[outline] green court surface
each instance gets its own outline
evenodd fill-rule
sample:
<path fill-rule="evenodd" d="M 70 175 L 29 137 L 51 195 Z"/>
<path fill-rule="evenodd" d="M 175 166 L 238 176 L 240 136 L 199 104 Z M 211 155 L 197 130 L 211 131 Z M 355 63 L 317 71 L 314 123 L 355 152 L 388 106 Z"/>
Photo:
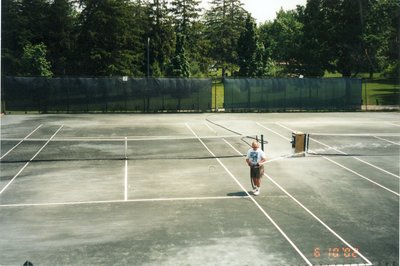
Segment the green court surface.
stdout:
<path fill-rule="evenodd" d="M 92 114 L 56 115 L 6 115 L 1 117 L 0 204 L 0 265 L 23 265 L 27 260 L 34 265 L 399 265 L 399 183 L 400 119 L 398 113 L 301 113 L 245 114 L 206 113 L 202 114 Z M 252 196 L 248 168 L 244 157 L 252 140 L 261 137 L 267 142 L 264 146 L 267 158 L 260 196 Z M 294 154 L 291 143 L 292 132 L 310 133 L 308 153 Z"/>

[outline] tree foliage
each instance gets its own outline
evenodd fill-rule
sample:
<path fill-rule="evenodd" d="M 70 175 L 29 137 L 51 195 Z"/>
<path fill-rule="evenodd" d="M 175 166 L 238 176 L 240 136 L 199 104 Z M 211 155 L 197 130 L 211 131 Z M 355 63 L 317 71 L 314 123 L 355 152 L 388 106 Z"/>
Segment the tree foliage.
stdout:
<path fill-rule="evenodd" d="M 258 36 L 256 30 L 256 26 L 254 20 L 248 15 L 245 23 L 245 27 L 240 36 L 238 40 L 238 47 L 237 51 L 238 57 L 238 64 L 237 62 L 239 68 L 238 75 L 242 77 L 254 77 L 259 76 L 260 73 L 258 73 L 259 68 L 256 61 L 262 61 L 262 58 L 256 58 L 262 54 L 261 48 L 259 45 Z"/>
<path fill-rule="evenodd" d="M 23 67 L 22 72 L 23 75 L 28 76 L 52 77 L 53 74 L 51 70 L 51 66 L 50 62 L 46 58 L 47 50 L 46 46 L 42 43 L 35 45 L 28 43 L 23 47 L 22 63 Z"/>
<path fill-rule="evenodd" d="M 207 38 L 210 42 L 209 56 L 213 59 L 215 67 L 222 69 L 222 76 L 225 76 L 226 70 L 229 69 L 233 70 L 237 59 L 237 51 L 236 53 L 237 42 L 244 27 L 244 22 L 247 15 L 246 11 L 244 10 L 240 1 L 236 0 L 214 0 L 210 1 L 211 8 L 205 14 L 206 33 Z"/>
<path fill-rule="evenodd" d="M 279 76 L 322 76 L 327 71 L 340 73 L 344 76 L 354 76 L 361 72 L 381 73 L 398 78 L 400 70 L 399 55 L 400 3 L 396 0 L 308 0 L 306 6 L 299 6 L 293 10 L 280 10 L 273 21 L 267 21 L 257 25 L 240 0 L 211 0 L 206 11 L 200 10 L 200 0 L 2 0 L 2 75 L 30 75 L 24 65 L 27 59 L 28 48 L 47 52 L 41 57 L 47 60 L 49 69 L 54 75 L 109 76 L 127 75 L 132 76 L 144 76 L 150 67 L 150 75 L 160 77 L 173 75 L 182 76 L 207 76 L 211 71 L 220 70 L 223 76 L 233 72 L 242 76 L 259 77 L 268 75 Z"/>
<path fill-rule="evenodd" d="M 117 75 L 142 75 L 142 70 L 141 65 L 144 60 L 144 55 L 145 45 L 141 38 L 143 30 L 134 26 L 138 21 L 136 17 L 131 15 L 135 12 L 135 5 L 126 0 L 84 0 L 83 3 L 83 9 L 80 15 L 80 19 L 81 29 L 78 36 L 77 47 L 79 51 L 79 71 L 84 75 L 96 75 L 100 76 Z"/>

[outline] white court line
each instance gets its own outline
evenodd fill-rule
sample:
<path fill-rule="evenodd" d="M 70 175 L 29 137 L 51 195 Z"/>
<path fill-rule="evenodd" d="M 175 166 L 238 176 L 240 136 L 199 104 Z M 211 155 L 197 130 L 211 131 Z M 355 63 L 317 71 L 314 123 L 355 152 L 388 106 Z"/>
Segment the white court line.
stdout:
<path fill-rule="evenodd" d="M 390 122 L 384 122 L 387 124 L 395 126 L 400 127 L 400 125 L 398 124 L 397 124 Z"/>
<path fill-rule="evenodd" d="M 378 183 L 348 168 L 340 164 L 335 161 L 330 159 L 325 156 L 322 156 L 322 159 L 323 158 L 350 172 L 372 183 L 394 194 L 398 196 L 400 196 L 400 194 Z M 278 125 L 293 132 L 293 130 L 282 125 L 278 123 L 276 124 Z M 260 126 L 268 130 L 268 128 L 258 123 L 256 123 Z M 285 139 L 289 139 L 280 134 L 277 134 L 280 136 L 284 138 Z M 269 130 L 273 132 L 275 131 Z"/>
<path fill-rule="evenodd" d="M 357 254 L 364 260 L 368 263 L 365 265 L 374 265 L 365 257 L 355 248 L 351 245 L 337 233 L 326 224 L 318 217 L 300 202 L 293 196 L 282 187 L 270 176 L 265 173 L 263 174 L 268 178 L 280 189 L 294 201 L 300 206 L 329 231 L 341 241 L 348 247 L 354 251 Z"/>
<path fill-rule="evenodd" d="M 354 156 L 350 156 L 350 157 L 359 161 L 372 167 L 385 173 L 393 176 L 400 179 L 400 176 L 397 175 L 386 170 L 382 168 L 365 161 L 359 158 Z M 343 154 L 344 155 L 350 155 L 348 154 L 330 146 L 314 139 L 315 138 L 310 137 L 310 141 L 311 140 L 320 144 L 328 148 L 336 151 Z"/>
<path fill-rule="evenodd" d="M 119 142 L 125 140 L 125 137 L 107 138 L 80 137 L 72 137 L 68 138 L 56 138 L 51 141 L 54 142 L 75 142 L 73 141 L 80 142 L 78 141 L 87 142 L 91 142 L 114 141 Z M 132 136 L 127 138 L 128 141 L 144 141 L 165 140 L 192 140 L 197 138 L 190 136 Z M 217 136 L 213 135 L 209 136 L 202 136 L 203 139 L 215 139 L 224 137 L 227 138 L 236 138 L 241 137 L 237 135 L 231 134 L 229 135 L 221 135 Z M 48 139 L 42 138 L 30 138 L 25 141 L 45 141 Z M 10 141 L 20 141 L 20 138 L 2 138 L 3 140 Z"/>
<path fill-rule="evenodd" d="M 367 162 L 357 157 L 353 156 L 348 156 L 359 161 L 372 167 L 385 173 L 400 179 L 400 176 L 390 172 L 382 168 Z M 350 155 L 348 154 L 330 146 L 325 144 L 310 137 L 310 140 L 312 140 L 328 148 L 336 151 L 344 155 Z M 294 132 L 294 130 L 283 125 L 279 123 L 276 123 L 277 125 L 282 127 L 290 131 Z M 323 158 L 327 158 L 325 157 L 323 156 Z"/>
<path fill-rule="evenodd" d="M 314 132 L 311 134 L 315 135 L 326 136 L 340 136 L 359 137 L 374 137 L 378 136 L 385 137 L 400 137 L 400 134 L 398 133 L 358 133 L 338 133 L 334 132 L 330 133 Z M 280 123 L 274 123 L 278 125 Z M 280 125 L 282 126 L 281 123 Z"/>
<path fill-rule="evenodd" d="M 214 133 L 218 133 L 208 124 L 210 123 L 205 122 L 205 125 Z"/>
<path fill-rule="evenodd" d="M 0 208 L 3 207 L 34 207 L 59 206 L 80 205 L 101 204 L 120 203 L 124 203 L 147 202 L 151 202 L 184 201 L 194 201 L 213 200 L 217 200 L 240 199 L 247 198 L 250 196 L 216 196 L 214 197 L 189 197 L 183 198 L 185 197 L 177 198 L 160 198 L 140 199 L 118 200 L 93 201 L 70 202 L 50 203 L 37 203 L 5 204 L 0 204 Z"/>
<path fill-rule="evenodd" d="M 220 159 L 215 156 L 215 155 L 202 140 L 192 129 L 187 123 L 186 125 L 187 127 L 192 133 L 207 150 L 217 161 L 234 180 L 253 202 L 264 215 L 275 227 L 290 244 L 295 250 L 303 259 L 307 264 L 311 266 L 312 264 L 298 248 L 293 242 L 279 226 L 259 204 L 247 191 L 234 175 L 230 172 L 228 168 L 224 165 Z"/>
<path fill-rule="evenodd" d="M 257 125 L 277 135 L 289 141 L 291 141 L 291 139 L 286 137 L 283 135 L 273 130 L 266 127 L 259 123 L 256 123 Z M 274 123 L 276 124 L 280 125 L 278 123 Z"/>
<path fill-rule="evenodd" d="M 125 163 L 124 180 L 124 201 L 127 201 L 128 199 L 128 161 L 129 160 L 125 159 Z"/>
<path fill-rule="evenodd" d="M 366 258 L 356 249 L 353 247 L 344 239 L 326 224 L 318 217 L 312 212 L 307 208 L 293 196 L 281 186 L 270 176 L 265 173 L 263 174 L 268 178 L 281 190 L 288 196 L 304 209 L 306 211 L 315 219 L 320 223 L 329 231 L 343 243 L 350 248 L 355 252 L 368 263 L 363 265 L 372 265 L 372 263 Z"/>
<path fill-rule="evenodd" d="M 124 147 L 125 161 L 124 178 L 124 200 L 127 201 L 128 199 L 128 155 L 127 157 L 128 144 L 127 137 L 125 137 L 125 143 Z"/>
<path fill-rule="evenodd" d="M 13 150 L 17 147 L 25 140 L 28 138 L 36 131 L 41 127 L 44 125 L 42 124 L 40 125 L 26 136 L 26 137 L 21 140 L 13 147 L 7 152 L 2 156 L 0 157 L 0 161 L 1 160 L 6 156 Z M 4 141 L 4 138 L 3 139 Z"/>
<path fill-rule="evenodd" d="M 385 141 L 392 144 L 400 146 L 400 143 L 398 142 L 391 141 L 384 138 L 377 136 L 373 136 L 376 138 L 380 140 Z"/>
<path fill-rule="evenodd" d="M 323 156 L 323 158 L 331 162 L 348 171 L 370 182 L 394 194 L 399 197 L 400 197 L 400 194 L 378 183 L 362 175 L 339 163 L 328 158 Z"/>
<path fill-rule="evenodd" d="M 0 192 L 0 196 L 11 184 L 22 172 L 29 164 L 31 162 L 35 159 L 35 158 L 47 145 L 55 136 L 62 128 L 65 125 L 61 125 L 60 127 L 47 141 L 37 152 L 20 170 L 7 184 Z"/>

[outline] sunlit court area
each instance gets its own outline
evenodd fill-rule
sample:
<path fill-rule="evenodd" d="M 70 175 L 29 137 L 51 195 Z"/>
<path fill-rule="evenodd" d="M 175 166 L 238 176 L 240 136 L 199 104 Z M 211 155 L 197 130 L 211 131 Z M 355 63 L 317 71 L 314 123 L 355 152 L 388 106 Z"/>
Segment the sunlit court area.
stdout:
<path fill-rule="evenodd" d="M 6 115 L 1 117 L 1 179 L 0 204 L 1 222 L 0 259 L 3 265 L 21 265 L 27 261 L 41 265 L 198 265 L 398 265 L 399 253 L 399 132 L 400 122 L 397 113 L 360 113 L 271 113 L 243 114 L 213 113 L 179 114 L 100 114 Z M 253 140 L 261 140 L 267 159 L 259 196 L 253 196 L 245 155 Z M 293 148 L 292 137 L 299 132 L 307 133 L 307 149 L 299 153 Z"/>

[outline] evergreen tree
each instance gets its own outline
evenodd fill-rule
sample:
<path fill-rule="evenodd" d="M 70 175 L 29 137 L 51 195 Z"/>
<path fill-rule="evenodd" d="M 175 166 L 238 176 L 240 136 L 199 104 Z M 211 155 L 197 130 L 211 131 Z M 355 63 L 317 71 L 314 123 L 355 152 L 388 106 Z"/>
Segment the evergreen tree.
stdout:
<path fill-rule="evenodd" d="M 357 73 L 363 68 L 364 62 L 364 47 L 362 37 L 363 30 L 360 18 L 362 15 L 363 10 L 360 9 L 368 5 L 359 6 L 359 1 L 367 2 L 368 0 L 351 1 L 343 0 L 337 4 L 333 5 L 327 1 L 325 5 L 329 10 L 326 22 L 333 30 L 330 40 L 331 49 L 333 58 L 332 62 L 334 65 L 336 70 L 345 77 L 350 77 L 352 74 Z"/>
<path fill-rule="evenodd" d="M 137 19 L 133 16 L 136 6 L 128 0 L 104 0 L 100 1 L 90 0 L 84 0 L 84 8 L 80 16 L 81 22 L 81 28 L 78 40 L 78 46 L 80 63 L 79 70 L 81 75 L 96 75 L 101 76 L 124 75 L 143 75 L 141 65 L 145 62 L 144 57 L 146 49 L 142 37 L 142 30 L 137 27 Z"/>
<path fill-rule="evenodd" d="M 309 0 L 306 7 L 300 13 L 300 20 L 303 25 L 303 37 L 300 46 L 300 51 L 301 51 L 299 60 L 303 67 L 303 75 L 308 76 L 323 76 L 325 69 L 329 70 L 333 70 L 332 66 L 329 64 L 330 50 L 331 49 L 328 44 L 329 33 L 325 26 L 325 19 L 326 15 L 322 10 L 322 0 Z"/>
<path fill-rule="evenodd" d="M 238 64 L 239 70 L 238 75 L 242 77 L 256 77 L 257 67 L 256 56 L 258 40 L 256 32 L 256 26 L 253 20 L 250 15 L 248 15 L 245 23 L 245 27 L 240 36 L 238 40 L 238 47 L 237 51 L 238 57 Z"/>
<path fill-rule="evenodd" d="M 243 29 L 245 19 L 247 16 L 247 12 L 242 7 L 243 4 L 238 0 L 210 0 L 211 9 L 207 11 L 205 15 L 206 31 L 206 35 L 210 43 L 210 48 L 209 55 L 214 61 L 215 67 L 222 69 L 222 76 L 225 76 L 228 68 L 234 71 L 237 60 L 237 55 L 236 51 L 237 47 L 237 41 Z"/>
<path fill-rule="evenodd" d="M 191 31 L 195 22 L 199 19 L 199 14 L 200 10 L 199 5 L 201 1 L 197 0 L 172 0 L 171 5 L 171 12 L 173 16 L 174 20 L 175 30 L 180 33 L 187 37 L 191 35 Z"/>
<path fill-rule="evenodd" d="M 22 50 L 21 42 L 20 37 L 20 17 L 19 6 L 17 2 L 12 0 L 1 0 L 2 30 L 1 49 L 2 71 L 2 75 L 14 75 L 18 73 L 20 65 L 19 59 L 21 58 Z"/>
<path fill-rule="evenodd" d="M 185 49 L 185 37 L 182 33 L 177 33 L 176 38 L 177 38 L 176 43 L 176 47 L 175 54 L 172 60 L 170 72 L 169 72 L 171 76 L 178 77 L 189 77 L 190 75 L 190 68 L 189 64 L 187 60 Z"/>
<path fill-rule="evenodd" d="M 202 45 L 201 40 L 201 34 L 200 15 L 201 9 L 199 6 L 201 2 L 200 0 L 171 0 L 171 15 L 173 16 L 175 31 L 185 36 L 185 47 L 186 56 L 188 60 L 189 64 L 194 66 L 193 69 L 197 68 L 196 66 L 200 60 L 202 61 L 200 53 Z"/>
<path fill-rule="evenodd" d="M 257 45 L 255 53 L 255 77 L 256 77 L 260 78 L 265 76 L 266 75 L 267 65 L 267 59 L 265 55 L 265 49 L 263 44 L 261 41 L 257 41 Z"/>
<path fill-rule="evenodd" d="M 55 0 L 51 3 L 49 11 L 48 42 L 48 46 L 49 58 L 53 67 L 53 71 L 55 75 L 65 75 L 70 73 L 75 65 L 72 58 L 75 41 L 74 31 L 75 29 L 77 15 L 72 5 L 72 2 L 67 0 Z"/>
<path fill-rule="evenodd" d="M 50 22 L 48 15 L 50 11 L 50 6 L 49 1 L 43 0 L 21 0 L 20 3 L 20 29 L 20 43 L 24 46 L 29 43 L 36 44 L 42 43 L 47 43 L 48 39 L 48 27 Z"/>
<path fill-rule="evenodd" d="M 148 35 L 150 39 L 150 55 L 151 75 L 154 76 L 161 76 L 165 75 L 167 65 L 169 61 L 173 54 L 174 38 L 174 33 L 172 24 L 172 20 L 168 13 L 167 2 L 164 0 L 154 0 L 149 6 L 149 21 L 150 27 Z"/>

